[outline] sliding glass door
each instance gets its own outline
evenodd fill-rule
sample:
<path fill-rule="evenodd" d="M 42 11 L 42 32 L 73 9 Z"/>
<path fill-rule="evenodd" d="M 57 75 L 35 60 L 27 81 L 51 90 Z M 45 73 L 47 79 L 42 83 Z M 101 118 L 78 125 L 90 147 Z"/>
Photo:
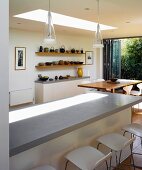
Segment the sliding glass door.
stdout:
<path fill-rule="evenodd" d="M 117 40 L 105 39 L 104 41 L 103 58 L 103 76 L 105 80 L 107 80 L 113 77 L 121 78 L 121 40 Z"/>

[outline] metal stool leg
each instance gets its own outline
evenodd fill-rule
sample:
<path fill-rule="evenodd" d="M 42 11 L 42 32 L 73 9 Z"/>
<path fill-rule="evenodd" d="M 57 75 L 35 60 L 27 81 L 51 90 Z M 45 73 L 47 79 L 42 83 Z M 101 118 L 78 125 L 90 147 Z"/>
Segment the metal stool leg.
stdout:
<path fill-rule="evenodd" d="M 110 166 L 108 166 L 107 160 L 106 163 L 107 170 L 111 170 L 111 162 L 112 156 L 110 159 Z M 101 144 L 102 143 L 98 143 L 97 148 L 98 150 L 99 148 L 99 147 Z M 112 153 L 112 150 L 111 151 Z"/>
<path fill-rule="evenodd" d="M 135 165 L 133 155 L 133 150 L 132 152 L 133 148 L 133 144 L 130 145 L 131 152 L 132 164 L 134 168 L 134 170 L 135 170 Z"/>
<path fill-rule="evenodd" d="M 107 170 L 109 170 L 108 164 L 106 160 L 106 166 Z"/>
<path fill-rule="evenodd" d="M 119 155 L 118 168 L 119 169 L 121 161 L 122 150 L 121 150 Z"/>
<path fill-rule="evenodd" d="M 67 170 L 67 166 L 68 166 L 69 161 L 70 160 L 66 161 L 65 170 Z"/>
<path fill-rule="evenodd" d="M 141 148 L 142 146 L 142 137 L 140 137 L 141 143 Z"/>
<path fill-rule="evenodd" d="M 102 143 L 98 143 L 97 148 L 98 150 L 99 148 L 99 147 L 101 144 Z"/>
<path fill-rule="evenodd" d="M 116 165 L 116 168 L 118 164 L 117 159 L 117 153 L 115 151 L 115 155 Z"/>
<path fill-rule="evenodd" d="M 124 131 L 123 136 L 125 136 L 125 133 L 128 131 Z"/>

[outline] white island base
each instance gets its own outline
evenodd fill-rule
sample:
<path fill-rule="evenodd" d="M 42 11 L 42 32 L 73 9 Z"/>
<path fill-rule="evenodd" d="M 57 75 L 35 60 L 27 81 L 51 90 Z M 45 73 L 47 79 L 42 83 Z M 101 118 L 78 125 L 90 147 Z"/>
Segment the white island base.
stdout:
<path fill-rule="evenodd" d="M 47 164 L 52 165 L 58 170 L 63 170 L 65 166 L 65 161 L 64 156 L 70 151 L 80 146 L 89 145 L 96 147 L 97 143 L 96 144 L 95 138 L 96 138 L 106 133 L 117 131 L 120 131 L 122 126 L 126 125 L 126 124 L 131 122 L 131 107 L 128 108 L 124 110 L 113 114 L 107 117 L 101 119 L 76 130 L 54 139 L 47 142 L 38 146 L 28 150 L 20 153 L 10 158 L 10 170 L 30 170 L 30 169 L 39 165 Z M 68 170 L 76 170 L 75 166 L 70 164 L 69 165 Z M 106 168 L 102 167 L 101 167 L 96 170 L 103 170 Z M 129 154 L 124 153 L 127 155 Z"/>

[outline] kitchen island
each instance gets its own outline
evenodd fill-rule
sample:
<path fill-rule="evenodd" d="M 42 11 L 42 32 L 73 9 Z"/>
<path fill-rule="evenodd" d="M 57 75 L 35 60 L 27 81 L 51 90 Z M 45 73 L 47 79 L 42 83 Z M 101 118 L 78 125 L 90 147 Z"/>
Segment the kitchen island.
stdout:
<path fill-rule="evenodd" d="M 11 170 L 22 170 L 26 169 L 25 167 L 31 168 L 37 164 L 50 163 L 52 162 L 56 167 L 58 169 L 62 169 L 64 166 L 64 161 L 63 156 L 65 153 L 78 146 L 88 144 L 97 137 L 105 133 L 119 130 L 124 125 L 131 122 L 131 107 L 136 104 L 142 101 L 142 97 L 130 96 L 129 95 L 94 92 L 80 95 L 65 99 L 31 107 L 28 108 L 10 112 L 10 119 L 9 117 L 10 125 L 10 154 L 11 158 L 10 160 Z M 21 165 L 23 167 L 20 169 Z M 17 164 L 16 162 L 20 162 Z"/>
<path fill-rule="evenodd" d="M 82 89 L 81 87 L 76 87 L 79 85 L 77 84 L 86 83 L 84 82 L 89 83 L 90 79 L 90 77 L 89 76 L 86 76 L 82 77 L 69 77 L 68 79 L 64 79 L 49 81 L 35 81 L 35 103 L 38 104 L 49 102 L 62 99 L 65 98 L 74 96 L 80 94 L 84 93 L 86 89 Z"/>

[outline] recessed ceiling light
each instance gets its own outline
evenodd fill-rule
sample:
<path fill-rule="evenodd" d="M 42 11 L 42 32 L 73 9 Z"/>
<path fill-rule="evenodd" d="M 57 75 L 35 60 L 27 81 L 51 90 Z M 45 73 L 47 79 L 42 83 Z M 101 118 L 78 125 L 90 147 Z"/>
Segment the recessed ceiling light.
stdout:
<path fill-rule="evenodd" d="M 97 25 L 97 23 L 85 20 L 72 17 L 56 13 L 52 12 L 51 11 L 52 16 L 53 24 L 58 25 L 69 27 L 81 29 L 92 31 L 96 31 Z M 16 15 L 14 15 L 14 17 L 26 19 L 42 22 L 46 22 L 47 17 L 48 15 L 48 11 L 43 10 L 39 9 L 37 10 L 36 10 L 20 14 Z M 101 24 L 100 23 L 101 30 L 117 29 L 114 27 L 105 25 Z"/>
<path fill-rule="evenodd" d="M 83 9 L 85 10 L 89 10 L 91 9 L 87 7 L 85 8 Z"/>

